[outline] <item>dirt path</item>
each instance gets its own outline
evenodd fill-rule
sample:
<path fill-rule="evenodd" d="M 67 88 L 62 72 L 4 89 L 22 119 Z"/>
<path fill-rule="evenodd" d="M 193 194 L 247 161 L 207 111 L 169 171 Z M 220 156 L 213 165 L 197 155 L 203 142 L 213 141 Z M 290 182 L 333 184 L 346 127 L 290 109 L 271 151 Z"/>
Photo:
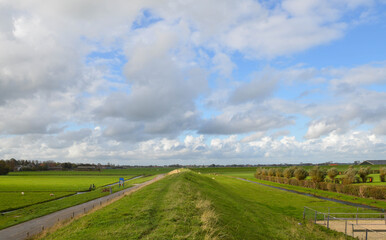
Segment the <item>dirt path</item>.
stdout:
<path fill-rule="evenodd" d="M 126 189 L 85 203 L 68 208 L 43 216 L 20 224 L 1 230 L 0 231 L 0 240 L 19 240 L 25 239 L 41 232 L 45 229 L 49 228 L 60 222 L 68 220 L 86 213 L 98 207 L 107 205 L 137 190 L 150 184 L 163 178 L 166 175 L 162 174 L 157 176 L 153 179 L 148 181 Z"/>

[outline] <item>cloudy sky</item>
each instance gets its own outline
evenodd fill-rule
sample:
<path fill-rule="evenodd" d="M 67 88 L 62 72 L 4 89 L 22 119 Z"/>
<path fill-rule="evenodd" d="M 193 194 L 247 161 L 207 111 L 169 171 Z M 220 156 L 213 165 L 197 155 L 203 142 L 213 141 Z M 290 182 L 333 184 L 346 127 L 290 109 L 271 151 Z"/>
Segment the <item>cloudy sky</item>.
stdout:
<path fill-rule="evenodd" d="M 46 1 L 0 0 L 0 159 L 27 159 L 140 165 L 159 164 L 239 164 L 321 162 L 328 161 L 347 162 L 369 159 L 386 159 L 386 0 L 380 0 L 178 0 L 114 0 L 86 0 Z"/>

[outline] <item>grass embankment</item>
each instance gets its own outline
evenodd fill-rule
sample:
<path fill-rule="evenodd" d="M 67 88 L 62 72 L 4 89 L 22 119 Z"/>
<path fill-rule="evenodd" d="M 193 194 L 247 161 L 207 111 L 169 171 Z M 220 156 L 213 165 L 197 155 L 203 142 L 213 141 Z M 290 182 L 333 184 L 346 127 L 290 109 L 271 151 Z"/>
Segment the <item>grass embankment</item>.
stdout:
<path fill-rule="evenodd" d="M 47 202 L 39 203 L 29 206 L 7 213 L 1 214 L 0 217 L 0 229 L 2 229 L 23 222 L 39 217 L 46 215 L 53 212 L 89 201 L 97 198 L 105 196 L 109 194 L 109 192 L 101 192 L 102 188 L 97 188 L 96 190 L 88 192 L 82 194 L 74 195 L 61 199 L 51 201 Z M 132 180 L 125 182 L 125 188 L 130 187 L 137 183 L 142 183 L 155 177 L 153 175 L 148 177 L 140 178 Z M 120 189 L 116 184 L 112 189 L 114 193 L 123 189 L 122 186 Z"/>
<path fill-rule="evenodd" d="M 345 239 L 343 234 L 328 230 L 313 224 L 298 224 L 302 217 L 303 206 L 341 206 L 341 205 L 281 191 L 234 179 L 229 177 L 204 175 L 189 171 L 171 175 L 112 204 L 102 209 L 78 219 L 54 232 L 46 235 L 43 239 L 184 239 Z"/>

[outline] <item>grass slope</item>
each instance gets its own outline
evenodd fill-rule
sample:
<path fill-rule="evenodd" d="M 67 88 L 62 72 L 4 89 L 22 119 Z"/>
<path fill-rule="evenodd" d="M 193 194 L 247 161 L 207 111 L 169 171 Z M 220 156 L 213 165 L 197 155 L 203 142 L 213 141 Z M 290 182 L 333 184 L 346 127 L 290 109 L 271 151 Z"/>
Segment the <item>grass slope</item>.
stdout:
<path fill-rule="evenodd" d="M 344 239 L 343 234 L 337 233 L 309 223 L 299 225 L 301 218 L 303 206 L 336 205 L 324 201 L 285 192 L 234 179 L 229 177 L 202 175 L 189 171 L 169 176 L 102 209 L 78 219 L 54 232 L 43 236 L 44 239 L 196 239 L 338 239 Z"/>

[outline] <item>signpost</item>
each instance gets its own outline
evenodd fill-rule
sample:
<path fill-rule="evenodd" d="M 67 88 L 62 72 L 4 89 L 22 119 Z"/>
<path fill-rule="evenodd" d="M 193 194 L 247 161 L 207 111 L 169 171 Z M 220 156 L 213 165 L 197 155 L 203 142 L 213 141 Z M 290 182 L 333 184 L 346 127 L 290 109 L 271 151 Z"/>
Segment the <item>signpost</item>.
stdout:
<path fill-rule="evenodd" d="M 120 186 L 124 187 L 124 178 L 119 178 L 119 187 L 122 187 Z"/>

